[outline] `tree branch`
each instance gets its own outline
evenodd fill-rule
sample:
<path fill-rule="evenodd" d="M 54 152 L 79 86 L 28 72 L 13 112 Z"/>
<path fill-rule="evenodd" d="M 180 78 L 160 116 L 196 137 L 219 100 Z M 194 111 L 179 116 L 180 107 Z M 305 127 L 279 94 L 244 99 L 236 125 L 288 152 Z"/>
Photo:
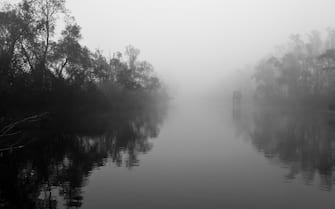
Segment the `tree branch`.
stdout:
<path fill-rule="evenodd" d="M 26 59 L 31 69 L 32 72 L 34 69 L 33 65 L 32 64 L 29 56 L 27 52 L 22 43 L 21 41 L 21 48 Z"/>
<path fill-rule="evenodd" d="M 67 64 L 68 63 L 68 59 L 67 57 L 61 68 L 58 74 L 59 79 L 62 75 L 63 71 L 63 70 Z"/>

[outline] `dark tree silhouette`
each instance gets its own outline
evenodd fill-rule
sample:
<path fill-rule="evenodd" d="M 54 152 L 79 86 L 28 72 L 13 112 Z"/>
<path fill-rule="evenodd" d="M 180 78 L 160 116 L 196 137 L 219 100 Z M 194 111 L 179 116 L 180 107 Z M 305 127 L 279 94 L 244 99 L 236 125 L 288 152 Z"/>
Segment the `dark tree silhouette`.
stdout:
<path fill-rule="evenodd" d="M 0 100 L 5 102 L 0 103 L 0 115 L 9 118 L 19 112 L 25 115 L 43 111 L 55 111 L 74 108 L 80 104 L 82 111 L 90 112 L 103 109 L 130 108 L 142 106 L 146 103 L 152 103 L 157 95 L 163 95 L 163 90 L 160 79 L 155 75 L 153 66 L 148 62 L 139 60 L 140 50 L 130 45 L 125 48 L 125 60 L 121 59 L 123 55 L 119 52 L 111 59 L 106 58 L 101 50 L 91 51 L 80 43 L 81 37 L 81 27 L 76 23 L 74 18 L 69 16 L 65 6 L 65 0 L 22 0 L 21 2 L 1 8 L 0 13 Z M 56 36 L 55 26 L 60 16 L 65 16 L 65 27 L 60 34 Z M 60 37 L 57 41 L 54 37 Z"/>

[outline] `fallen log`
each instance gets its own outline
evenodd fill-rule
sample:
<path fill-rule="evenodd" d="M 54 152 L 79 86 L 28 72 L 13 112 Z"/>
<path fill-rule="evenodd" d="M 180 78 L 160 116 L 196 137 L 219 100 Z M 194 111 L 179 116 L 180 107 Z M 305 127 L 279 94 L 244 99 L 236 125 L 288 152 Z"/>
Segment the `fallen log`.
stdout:
<path fill-rule="evenodd" d="M 28 124 L 32 124 L 42 120 L 46 118 L 46 117 L 50 114 L 46 112 L 36 115 L 30 116 L 14 122 L 12 122 L 4 126 L 0 131 L 0 139 L 7 137 L 12 136 L 19 134 L 23 132 L 23 131 L 24 130 L 20 130 L 19 126 L 27 125 Z M 22 129 L 22 127 L 20 128 Z"/>

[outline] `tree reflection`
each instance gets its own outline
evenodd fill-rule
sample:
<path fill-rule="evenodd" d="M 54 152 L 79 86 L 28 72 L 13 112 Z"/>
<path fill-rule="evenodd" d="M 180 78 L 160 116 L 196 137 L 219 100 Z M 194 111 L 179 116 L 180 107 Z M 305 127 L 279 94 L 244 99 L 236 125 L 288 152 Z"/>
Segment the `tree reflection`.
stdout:
<path fill-rule="evenodd" d="M 259 151 L 263 152 L 266 157 L 280 161 L 284 166 L 289 168 L 289 172 L 286 176 L 286 180 L 291 180 L 301 175 L 306 184 L 311 184 L 318 176 L 322 189 L 330 190 L 335 180 L 335 176 L 333 171 L 335 167 L 335 131 L 332 117 L 319 114 L 310 114 L 301 113 L 297 114 L 278 112 L 265 111 L 254 114 L 254 129 L 251 134 L 252 141 Z"/>
<path fill-rule="evenodd" d="M 77 132 L 54 130 L 44 133 L 36 133 L 29 135 L 36 140 L 24 148 L 20 150 L 2 152 L 0 158 L 0 208 L 57 208 L 62 207 L 69 208 L 79 208 L 83 203 L 82 187 L 86 185 L 88 177 L 93 169 L 105 165 L 108 159 L 118 166 L 124 166 L 130 168 L 139 165 L 138 154 L 149 152 L 153 146 L 149 139 L 157 137 L 159 133 L 159 127 L 163 120 L 164 116 L 164 111 L 146 111 L 142 110 L 135 113 L 131 113 L 102 117 L 97 120 L 87 122 L 89 126 L 76 124 L 72 129 Z M 63 198 L 65 205 L 61 207 L 59 198 Z"/>

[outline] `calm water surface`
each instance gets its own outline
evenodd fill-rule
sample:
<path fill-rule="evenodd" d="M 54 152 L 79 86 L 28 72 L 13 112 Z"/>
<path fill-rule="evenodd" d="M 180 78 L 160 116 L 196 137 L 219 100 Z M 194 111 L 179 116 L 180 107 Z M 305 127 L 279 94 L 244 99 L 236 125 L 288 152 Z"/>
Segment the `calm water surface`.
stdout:
<path fill-rule="evenodd" d="M 319 208 L 330 209 L 335 207 L 335 194 L 332 187 L 335 181 L 333 173 L 335 162 L 335 124 L 330 116 L 320 113 L 315 114 L 293 113 L 278 111 L 247 111 L 245 106 L 232 112 L 232 107 L 197 101 L 174 101 L 165 116 L 147 113 L 119 122 L 111 124 L 112 128 L 104 134 L 93 136 L 63 136 L 48 142 L 35 142 L 21 150 L 1 154 L 0 206 L 4 208 L 92 208 L 139 209 L 208 208 L 245 209 Z"/>

